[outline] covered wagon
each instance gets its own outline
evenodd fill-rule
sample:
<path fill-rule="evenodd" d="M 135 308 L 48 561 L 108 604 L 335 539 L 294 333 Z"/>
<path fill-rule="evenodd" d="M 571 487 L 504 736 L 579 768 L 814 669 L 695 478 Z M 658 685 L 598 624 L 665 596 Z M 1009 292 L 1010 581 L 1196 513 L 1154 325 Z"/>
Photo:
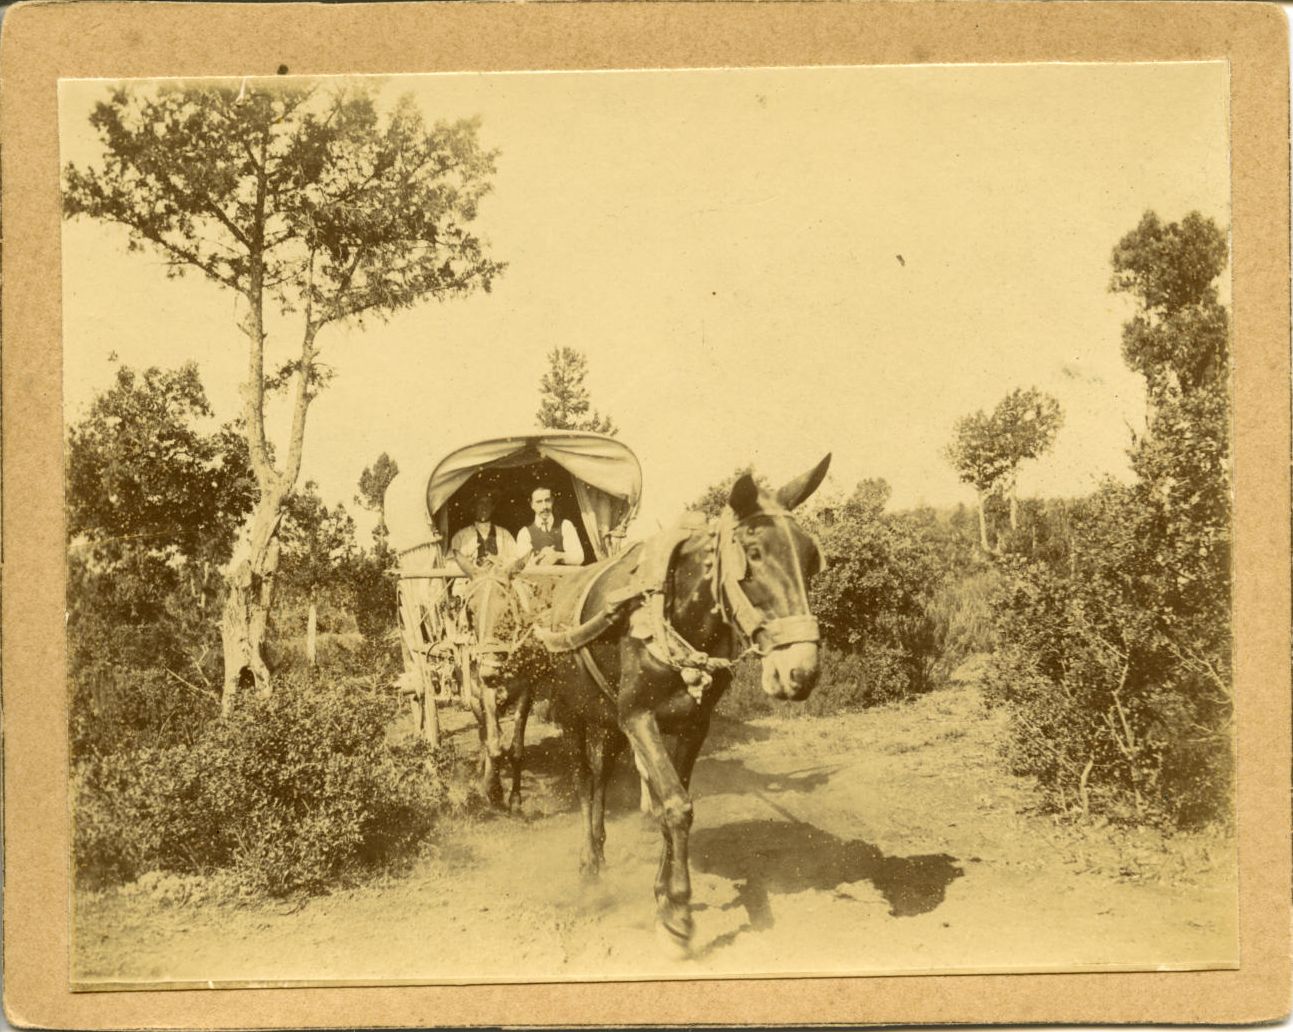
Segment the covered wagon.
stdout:
<path fill-rule="evenodd" d="M 390 543 L 398 555 L 398 608 L 404 667 L 401 688 L 410 700 L 415 721 L 422 734 L 435 742 L 440 731 L 435 702 L 467 698 L 481 647 L 464 619 L 461 583 L 467 576 L 449 551 L 455 533 L 473 523 L 472 501 L 486 491 L 493 497 L 493 522 L 514 535 L 534 519 L 530 504 L 532 492 L 540 485 L 551 488 L 556 518 L 569 521 L 578 537 L 585 564 L 619 552 L 641 497 L 641 469 L 635 454 L 620 440 L 590 432 L 549 430 L 467 443 L 417 469 L 402 470 L 386 489 L 385 514 Z M 553 580 L 574 571 L 570 565 L 526 565 L 515 576 L 538 606 L 550 594 Z"/>

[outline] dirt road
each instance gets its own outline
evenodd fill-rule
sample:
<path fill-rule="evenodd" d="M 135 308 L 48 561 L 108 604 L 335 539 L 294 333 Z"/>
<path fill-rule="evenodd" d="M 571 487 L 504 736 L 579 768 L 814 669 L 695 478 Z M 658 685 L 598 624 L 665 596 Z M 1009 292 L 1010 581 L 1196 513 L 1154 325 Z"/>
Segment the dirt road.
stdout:
<path fill-rule="evenodd" d="M 1028 813 L 1032 789 L 1002 773 L 994 751 L 1001 722 L 984 710 L 974 685 L 960 685 L 900 706 L 829 718 L 776 717 L 718 726 L 695 774 L 696 820 L 692 841 L 697 930 L 695 957 L 670 958 L 654 938 L 651 890 L 660 834 L 636 812 L 636 781 L 626 773 L 616 786 L 608 821 L 607 870 L 597 884 L 583 884 L 576 871 L 577 820 L 561 775 L 556 739 L 539 721 L 525 816 L 482 819 L 449 829 L 440 848 L 408 874 L 291 907 L 169 904 L 144 891 L 81 895 L 76 909 L 74 971 L 79 982 L 226 983 L 525 980 L 766 974 L 1226 967 L 1237 958 L 1233 846 L 1213 838 L 1162 839 L 1151 833 L 1117 837 L 1108 829 L 1073 829 Z"/>

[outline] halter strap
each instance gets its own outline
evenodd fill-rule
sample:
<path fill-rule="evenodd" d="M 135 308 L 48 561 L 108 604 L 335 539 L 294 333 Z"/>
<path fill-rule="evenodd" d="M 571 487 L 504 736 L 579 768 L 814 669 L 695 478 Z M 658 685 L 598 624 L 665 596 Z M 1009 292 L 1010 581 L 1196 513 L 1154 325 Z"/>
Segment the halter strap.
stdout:
<path fill-rule="evenodd" d="M 767 618 L 763 612 L 750 601 L 741 585 L 749 564 L 735 537 L 737 530 L 759 516 L 792 519 L 791 512 L 781 507 L 761 509 L 739 519 L 728 505 L 718 517 L 712 590 L 717 603 L 737 629 L 750 643 L 749 651 L 764 655 L 776 648 L 797 643 L 819 642 L 821 637 L 818 621 L 808 612 L 781 617 Z M 807 611 L 807 597 L 803 600 Z"/>

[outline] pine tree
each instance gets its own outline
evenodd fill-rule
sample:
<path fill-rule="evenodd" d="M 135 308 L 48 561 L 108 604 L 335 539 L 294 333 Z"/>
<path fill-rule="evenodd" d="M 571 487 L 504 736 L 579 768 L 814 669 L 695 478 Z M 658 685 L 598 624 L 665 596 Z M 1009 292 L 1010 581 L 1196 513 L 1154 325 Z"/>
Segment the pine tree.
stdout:
<path fill-rule="evenodd" d="M 588 390 L 584 384 L 588 369 L 586 356 L 576 349 L 564 346 L 554 349 L 548 354 L 549 368 L 540 383 L 541 403 L 535 419 L 543 428 L 590 431 L 614 436 L 618 431 L 609 416 L 603 416 L 591 406 Z"/>

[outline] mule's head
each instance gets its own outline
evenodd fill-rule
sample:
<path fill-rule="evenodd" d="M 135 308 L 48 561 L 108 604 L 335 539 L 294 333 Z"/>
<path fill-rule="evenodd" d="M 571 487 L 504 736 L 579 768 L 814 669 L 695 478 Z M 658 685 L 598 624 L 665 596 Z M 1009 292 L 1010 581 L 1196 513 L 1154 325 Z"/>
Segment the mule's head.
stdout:
<path fill-rule="evenodd" d="M 830 463 L 829 453 L 817 466 L 772 493 L 762 492 L 748 473 L 737 480 L 728 496 L 730 536 L 721 543 L 725 603 L 741 629 L 763 655 L 762 688 L 775 698 L 803 700 L 815 687 L 819 670 L 819 632 L 808 603 L 808 581 L 823 563 L 817 543 L 790 514 L 822 483 Z"/>

